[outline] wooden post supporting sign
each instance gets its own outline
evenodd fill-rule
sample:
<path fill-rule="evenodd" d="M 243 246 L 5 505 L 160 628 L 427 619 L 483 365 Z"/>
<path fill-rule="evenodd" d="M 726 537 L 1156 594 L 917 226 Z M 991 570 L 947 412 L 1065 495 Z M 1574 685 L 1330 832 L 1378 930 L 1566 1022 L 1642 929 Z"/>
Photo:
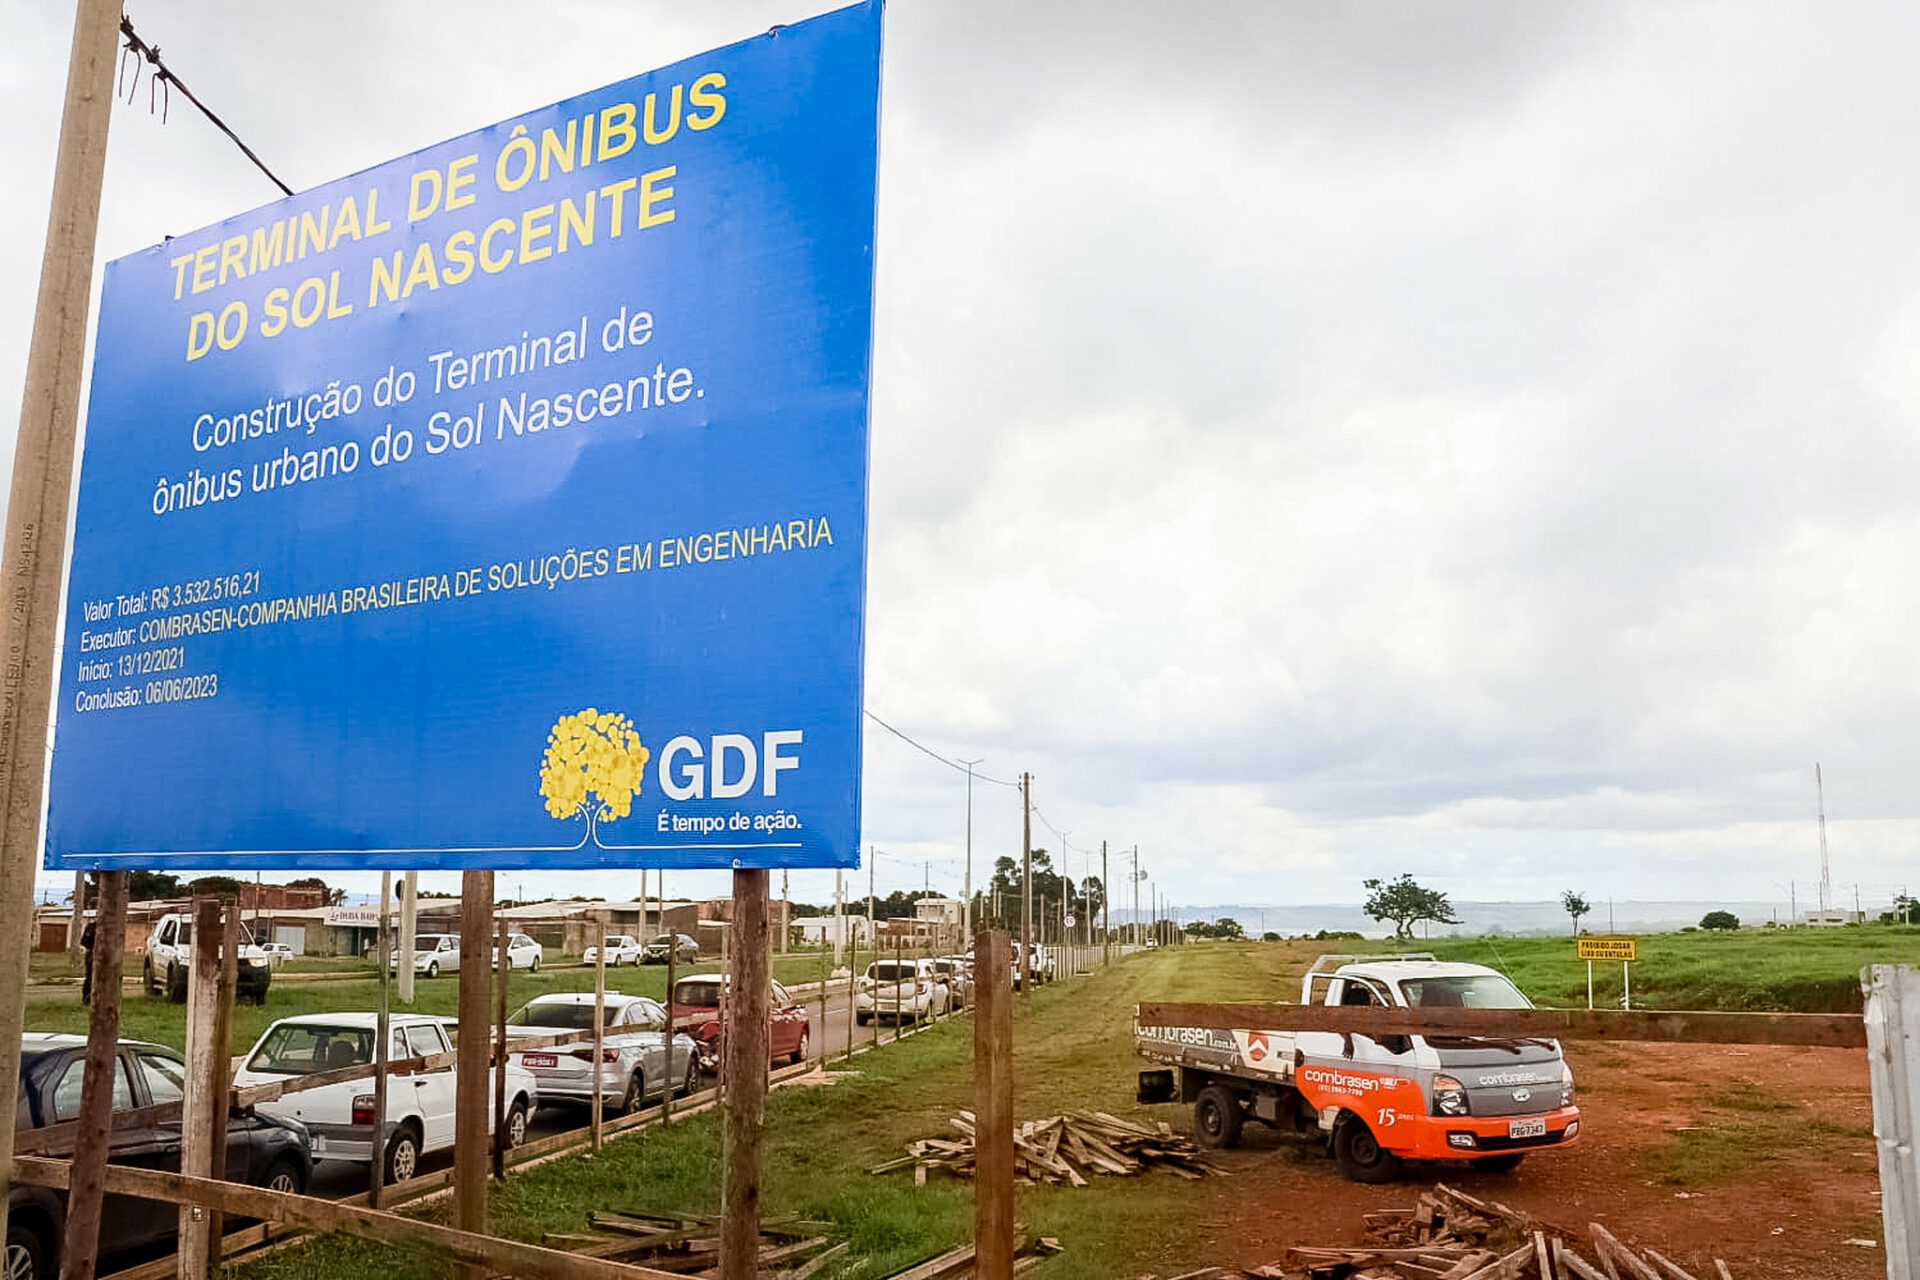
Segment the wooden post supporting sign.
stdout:
<path fill-rule="evenodd" d="M 606 932 L 611 919 L 604 913 L 596 913 L 595 919 L 600 931 L 596 952 L 592 1039 L 592 1086 L 590 1106 L 590 1149 L 597 1153 L 603 1145 L 603 1106 L 604 1050 Z"/>
<path fill-rule="evenodd" d="M 456 1051 L 456 1101 L 454 1170 L 454 1225 L 461 1231 L 484 1235 L 487 1228 L 487 1144 L 489 1043 L 488 1020 L 493 872 L 484 870 L 467 870 L 462 873 L 460 976 L 458 999 L 459 1036 Z"/>
<path fill-rule="evenodd" d="M 769 871 L 762 869 L 738 869 L 733 872 L 734 938 L 730 1015 L 724 1028 L 723 1183 L 719 1265 L 719 1280 L 752 1280 L 758 1270 L 761 1181 L 761 1146 L 770 1055 Z"/>
<path fill-rule="evenodd" d="M 74 1147 L 64 1243 L 63 1276 L 68 1280 L 94 1280 L 103 1198 L 103 1182 L 110 1142 L 109 1128 L 118 1036 L 126 912 L 129 872 L 122 870 L 100 872 L 93 959 L 94 988 L 89 1013 L 89 1028 L 78 1128 Z"/>
<path fill-rule="evenodd" d="M 218 1181 L 226 1178 L 228 1111 L 227 1100 L 231 1086 L 231 1030 L 237 987 L 241 929 L 239 902 L 237 898 L 225 901 L 219 940 L 219 967 L 212 1033 L 215 1106 L 208 1118 L 209 1176 Z M 218 1271 L 220 1240 L 224 1232 L 224 1216 L 216 1209 L 210 1209 L 207 1216 L 208 1274 Z"/>
<path fill-rule="evenodd" d="M 41 846 L 40 831 L 74 452 L 100 199 L 117 60 L 121 0 L 82 0 L 76 7 L 47 234 L 25 375 L 4 536 L 5 605 L 0 611 L 0 852 L 0 917 L 17 926 L 0 931 L 0 1080 L 17 1081 L 25 1016 L 34 886 Z M 0 1239 L 4 1237 L 17 1109 L 0 1106 Z"/>
<path fill-rule="evenodd" d="M 1013 1275 L 1014 1231 L 1013 1209 L 1014 1155 L 1013 1128 L 1010 935 L 1004 931 L 983 928 L 976 936 L 974 1049 L 975 1171 L 975 1274 L 979 1280 L 1011 1280 Z"/>
<path fill-rule="evenodd" d="M 186 1035 L 186 1089 L 182 1128 L 181 1172 L 190 1177 L 212 1177 L 212 1137 L 216 1112 L 224 1125 L 228 1099 L 217 1088 L 222 1075 L 215 1058 L 221 1050 L 214 1044 L 220 971 L 221 903 L 210 897 L 195 901 L 187 1000 Z M 200 1205 L 182 1206 L 179 1211 L 178 1280 L 206 1280 L 210 1235 L 209 1210 Z"/>

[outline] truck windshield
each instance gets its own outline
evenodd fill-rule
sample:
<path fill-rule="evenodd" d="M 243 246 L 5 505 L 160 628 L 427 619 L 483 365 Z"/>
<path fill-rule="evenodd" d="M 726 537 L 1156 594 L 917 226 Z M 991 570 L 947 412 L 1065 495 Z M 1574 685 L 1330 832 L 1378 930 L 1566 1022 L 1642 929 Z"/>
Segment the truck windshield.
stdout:
<path fill-rule="evenodd" d="M 1411 1008 L 1437 1008 L 1454 1007 L 1500 1009 L 1528 1009 L 1532 1005 L 1507 979 L 1498 975 L 1487 974 L 1400 980 L 1400 986 Z"/>

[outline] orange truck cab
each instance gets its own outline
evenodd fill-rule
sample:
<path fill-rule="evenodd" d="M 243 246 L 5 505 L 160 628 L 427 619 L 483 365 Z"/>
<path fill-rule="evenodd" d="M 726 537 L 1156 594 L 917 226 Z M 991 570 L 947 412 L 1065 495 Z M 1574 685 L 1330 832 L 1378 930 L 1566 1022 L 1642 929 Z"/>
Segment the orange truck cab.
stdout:
<path fill-rule="evenodd" d="M 1224 1031 L 1205 1027 L 1136 1027 L 1136 1050 L 1159 1067 L 1140 1072 L 1140 1101 L 1191 1103 L 1196 1141 L 1207 1147 L 1235 1146 L 1247 1120 L 1320 1132 L 1343 1175 L 1360 1182 L 1385 1182 L 1397 1176 L 1404 1159 L 1465 1161 L 1489 1170 L 1511 1169 L 1530 1151 L 1568 1145 L 1580 1132 L 1572 1076 L 1556 1040 L 1419 1034 L 1385 1035 L 1287 1029 L 1286 1006 L 1276 1004 L 1271 1026 Z M 1301 1004 L 1411 1008 L 1532 1008 L 1527 998 L 1504 976 L 1488 967 L 1402 954 L 1394 957 L 1322 956 L 1303 979 Z"/>

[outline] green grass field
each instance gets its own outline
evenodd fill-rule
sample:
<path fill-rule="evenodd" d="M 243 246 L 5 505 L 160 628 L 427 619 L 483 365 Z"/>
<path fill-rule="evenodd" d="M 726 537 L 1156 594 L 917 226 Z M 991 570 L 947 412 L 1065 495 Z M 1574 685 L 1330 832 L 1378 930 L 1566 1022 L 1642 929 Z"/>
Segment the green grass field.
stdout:
<path fill-rule="evenodd" d="M 1861 1008 L 1860 969 L 1873 963 L 1920 963 L 1920 926 L 1873 925 L 1834 928 L 1752 929 L 1667 933 L 1640 937 L 1631 974 L 1633 1007 L 1746 1011 L 1849 1012 Z M 1442 939 L 1418 945 L 1444 958 L 1477 962 L 1505 971 L 1536 1003 L 1554 1007 L 1584 1007 L 1587 999 L 1587 965 L 1578 959 L 1573 938 L 1482 938 Z M 1621 965 L 1596 961 L 1593 967 L 1595 1007 L 1619 1007 L 1622 995 Z"/>

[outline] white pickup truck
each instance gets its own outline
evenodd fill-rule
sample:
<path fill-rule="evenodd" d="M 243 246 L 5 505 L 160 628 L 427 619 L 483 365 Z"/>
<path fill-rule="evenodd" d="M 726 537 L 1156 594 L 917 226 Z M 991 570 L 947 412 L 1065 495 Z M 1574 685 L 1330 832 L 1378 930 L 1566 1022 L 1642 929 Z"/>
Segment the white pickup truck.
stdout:
<path fill-rule="evenodd" d="M 1140 1072 L 1139 1098 L 1142 1103 L 1181 1101 L 1192 1105 L 1196 1141 L 1206 1147 L 1235 1146 L 1246 1120 L 1320 1131 L 1343 1175 L 1360 1182 L 1390 1182 L 1407 1158 L 1462 1161 L 1493 1171 L 1513 1168 L 1526 1152 L 1571 1144 L 1580 1130 L 1572 1076 L 1556 1040 L 1428 1034 L 1382 1035 L 1289 1029 L 1287 1005 L 1275 1004 L 1271 1022 L 1242 1029 L 1136 1026 L 1136 1051 L 1161 1066 Z M 1437 961 L 1425 955 L 1385 957 L 1321 956 L 1302 981 L 1302 1005 L 1525 1009 L 1533 1006 L 1505 976 L 1485 966 Z"/>
<path fill-rule="evenodd" d="M 192 913 L 176 912 L 161 916 L 149 934 L 142 966 L 144 990 L 151 996 L 163 996 L 173 1003 L 185 1003 L 192 964 Z M 268 954 L 258 945 L 244 923 L 239 926 L 240 944 L 236 970 L 236 997 L 264 1005 L 271 981 L 272 965 Z"/>

